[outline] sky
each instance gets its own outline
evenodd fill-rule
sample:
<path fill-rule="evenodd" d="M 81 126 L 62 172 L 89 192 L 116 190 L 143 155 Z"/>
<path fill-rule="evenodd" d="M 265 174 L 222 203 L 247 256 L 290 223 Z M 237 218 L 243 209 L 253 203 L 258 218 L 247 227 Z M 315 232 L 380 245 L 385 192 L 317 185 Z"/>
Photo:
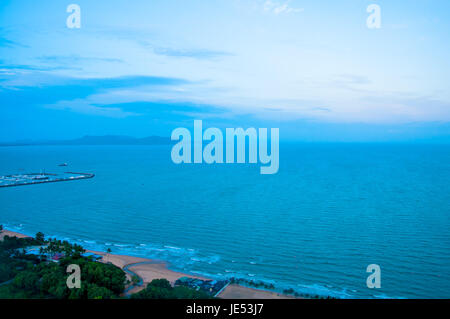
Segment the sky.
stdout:
<path fill-rule="evenodd" d="M 281 139 L 309 141 L 419 141 L 450 142 L 450 18 L 450 2 L 446 0 L 425 1 L 359 0 L 324 1 L 286 0 L 132 0 L 68 0 L 1 0 L 0 5 L 0 141 L 78 138 L 85 135 L 169 136 L 173 129 L 179 126 L 193 128 L 193 119 L 202 119 L 205 127 L 279 127 Z M 81 28 L 67 28 L 66 21 L 70 14 L 66 10 L 69 4 L 77 4 L 81 9 Z M 367 27 L 368 7 L 372 3 L 380 7 L 381 27 L 373 29 Z"/>

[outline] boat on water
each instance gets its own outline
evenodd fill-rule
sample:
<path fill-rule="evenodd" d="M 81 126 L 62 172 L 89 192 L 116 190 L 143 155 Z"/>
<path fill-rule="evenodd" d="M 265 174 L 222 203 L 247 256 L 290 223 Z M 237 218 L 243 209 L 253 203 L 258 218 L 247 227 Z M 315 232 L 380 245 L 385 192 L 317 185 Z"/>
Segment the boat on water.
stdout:
<path fill-rule="evenodd" d="M 64 167 L 68 166 L 68 164 L 66 163 L 62 163 L 57 166 Z"/>

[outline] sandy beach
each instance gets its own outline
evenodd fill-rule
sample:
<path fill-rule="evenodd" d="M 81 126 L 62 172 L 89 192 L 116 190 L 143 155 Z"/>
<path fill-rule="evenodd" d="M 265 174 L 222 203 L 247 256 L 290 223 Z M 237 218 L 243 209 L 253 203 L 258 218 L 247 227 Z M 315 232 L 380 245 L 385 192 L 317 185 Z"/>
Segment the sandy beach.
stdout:
<path fill-rule="evenodd" d="M 170 270 L 165 262 L 161 261 L 137 257 L 123 255 L 109 254 L 102 252 L 96 252 L 92 251 L 92 252 L 103 256 L 101 262 L 109 262 L 123 269 L 128 265 L 127 269 L 139 276 L 144 281 L 144 286 L 136 287 L 128 292 L 133 293 L 141 290 L 154 279 L 158 279 L 165 278 L 173 285 L 178 278 L 185 277 L 197 278 L 204 280 L 209 280 L 210 278 L 187 274 Z M 217 297 L 225 299 L 291 299 L 295 297 L 287 296 L 274 292 L 246 287 L 235 284 L 231 284 L 226 287 Z M 127 278 L 130 279 L 130 276 L 127 272 Z"/>
<path fill-rule="evenodd" d="M 4 240 L 3 239 L 5 236 L 14 237 L 14 236 L 18 238 L 24 238 L 31 237 L 20 233 L 19 233 L 7 230 L 4 229 L 0 234 L 0 240 Z"/>
<path fill-rule="evenodd" d="M 167 264 L 163 261 L 156 260 L 145 258 L 114 254 L 96 251 L 87 250 L 87 252 L 91 252 L 102 256 L 101 262 L 107 263 L 111 263 L 120 268 L 129 270 L 139 276 L 143 280 L 143 285 L 130 290 L 130 293 L 134 293 L 141 290 L 154 279 L 166 279 L 173 285 L 178 278 L 185 277 L 197 278 L 199 279 L 208 280 L 208 278 L 178 272 L 168 269 Z M 127 272 L 127 278 L 131 281 L 131 275 Z"/>
<path fill-rule="evenodd" d="M 127 270 L 139 276 L 143 280 L 143 285 L 135 287 L 127 292 L 130 293 L 135 293 L 143 289 L 154 279 L 167 279 L 173 285 L 178 278 L 185 277 L 197 278 L 204 280 L 209 280 L 209 278 L 173 271 L 169 269 L 167 263 L 163 261 L 155 260 L 146 258 L 115 254 L 97 251 L 87 250 L 86 251 L 102 256 L 101 262 L 107 263 L 111 263 L 127 272 L 126 273 L 127 279 L 131 281 L 131 275 Z M 236 284 L 229 284 L 218 296 L 219 298 L 230 299 L 288 299 L 295 298 L 274 292 L 241 286 Z M 0 241 L 5 236 L 22 238 L 31 237 L 23 234 L 7 230 L 3 230 L 0 234 Z"/>

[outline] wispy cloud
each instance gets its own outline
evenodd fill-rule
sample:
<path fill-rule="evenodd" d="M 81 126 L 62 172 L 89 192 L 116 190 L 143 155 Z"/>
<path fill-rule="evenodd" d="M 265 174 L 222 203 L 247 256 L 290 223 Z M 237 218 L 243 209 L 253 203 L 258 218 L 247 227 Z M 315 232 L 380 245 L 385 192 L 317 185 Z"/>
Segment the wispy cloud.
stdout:
<path fill-rule="evenodd" d="M 23 64 L 14 64 L 6 63 L 1 60 L 0 61 L 0 74 L 16 74 L 16 71 L 46 71 L 69 70 L 80 70 L 80 68 L 65 65 L 57 66 L 43 66 L 39 65 Z"/>
<path fill-rule="evenodd" d="M 67 64 L 87 62 L 90 63 L 104 62 L 117 63 L 121 63 L 125 62 L 121 59 L 114 58 L 94 57 L 84 57 L 77 55 L 72 55 L 68 56 L 42 56 L 37 58 L 37 60 L 44 63 L 61 64 Z"/>
<path fill-rule="evenodd" d="M 276 1 L 266 0 L 263 7 L 264 11 L 273 13 L 277 15 L 280 14 L 285 14 L 302 12 L 305 10 L 302 8 L 295 8 L 290 6 L 290 1 L 284 1 L 280 2 Z"/>
<path fill-rule="evenodd" d="M 3 47 L 13 47 L 17 45 L 17 43 L 6 38 L 0 35 L 0 46 Z"/>
<path fill-rule="evenodd" d="M 106 117 L 119 118 L 123 118 L 131 116 L 138 116 L 138 113 L 130 112 L 125 111 L 118 107 L 99 106 L 82 99 L 75 99 L 77 100 L 65 101 L 60 101 L 54 104 L 45 105 L 46 108 L 53 109 L 65 110 L 83 114 L 93 115 Z"/>
<path fill-rule="evenodd" d="M 126 76 L 107 78 L 79 78 L 39 73 L 20 74 L 20 76 L 9 79 L 0 85 L 6 88 L 10 88 L 23 89 L 27 87 L 42 87 L 57 92 L 56 88 L 67 87 L 77 88 L 79 89 L 88 88 L 96 91 L 100 91 L 105 89 L 138 87 L 147 86 L 154 86 L 158 87 L 165 86 L 175 86 L 190 83 L 186 80 L 177 78 L 150 76 Z M 0 68 L 4 67 L 0 63 Z M 28 67 L 26 66 L 17 66 L 20 67 Z M 8 67 L 12 68 L 15 66 L 10 66 Z"/>
<path fill-rule="evenodd" d="M 52 74 L 39 74 L 38 79 L 42 82 L 36 82 L 35 73 L 24 73 L 17 75 L 10 79 L 0 77 L 0 99 L 6 108 L 29 107 L 34 106 L 57 110 L 64 110 L 72 112 L 106 117 L 121 118 L 140 115 L 140 113 L 128 110 L 123 110 L 116 105 L 111 105 L 122 99 L 109 92 L 119 89 L 141 90 L 154 91 L 162 90 L 163 87 L 168 87 L 181 85 L 189 83 L 183 79 L 146 76 L 129 76 L 110 78 L 91 78 L 85 79 L 51 75 Z M 136 99 L 132 96 L 128 96 L 126 100 L 130 100 Z"/>
<path fill-rule="evenodd" d="M 70 70 L 82 70 L 82 63 L 91 63 L 91 64 L 103 62 L 108 63 L 123 63 L 124 61 L 120 59 L 108 58 L 88 57 L 84 57 L 74 55 L 70 56 L 44 56 L 38 57 L 33 61 L 34 63 L 27 64 L 9 63 L 5 62 L 7 61 L 0 60 L 0 73 L 15 71 L 47 71 Z M 1 45 L 1 38 L 0 43 Z"/>
<path fill-rule="evenodd" d="M 192 49 L 188 50 L 184 49 L 162 48 L 152 48 L 155 54 L 167 56 L 171 57 L 190 58 L 198 59 L 202 60 L 204 59 L 208 60 L 227 56 L 231 56 L 233 54 L 226 52 L 222 51 L 218 51 L 203 49 Z"/>
<path fill-rule="evenodd" d="M 369 77 L 359 75 L 351 74 L 342 74 L 338 75 L 337 83 L 354 84 L 360 85 L 361 84 L 369 84 L 372 82 L 367 78 Z"/>
<path fill-rule="evenodd" d="M 411 95 L 398 94 L 371 96 L 366 96 L 361 99 L 365 102 L 373 103 L 376 105 L 381 105 L 385 109 L 381 111 L 383 115 L 399 122 L 415 122 L 426 121 L 430 122 L 434 121 L 439 122 L 450 122 L 450 101 L 442 100 L 431 96 Z"/>
<path fill-rule="evenodd" d="M 10 38 L 6 36 L 7 30 L 4 28 L 0 27 L 0 47 L 5 47 L 9 48 L 20 47 L 24 48 L 29 46 L 27 46 L 16 41 L 11 40 Z"/>

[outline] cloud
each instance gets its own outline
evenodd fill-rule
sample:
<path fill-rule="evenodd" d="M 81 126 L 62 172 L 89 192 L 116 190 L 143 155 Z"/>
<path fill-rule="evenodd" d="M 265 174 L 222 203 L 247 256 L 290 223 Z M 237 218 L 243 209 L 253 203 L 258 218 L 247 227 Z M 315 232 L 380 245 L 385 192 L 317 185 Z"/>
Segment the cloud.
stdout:
<path fill-rule="evenodd" d="M 213 118 L 222 119 L 228 115 L 226 114 L 230 112 L 224 108 L 212 105 L 200 104 L 196 104 L 188 102 L 179 102 L 160 100 L 162 101 L 139 101 L 124 103 L 102 104 L 93 104 L 95 107 L 119 109 L 129 114 L 150 117 L 154 120 L 156 119 L 170 122 L 176 120 Z"/>
<path fill-rule="evenodd" d="M 76 78 L 58 75 L 40 71 L 18 72 L 14 75 L 8 74 L 9 68 L 26 67 L 20 65 L 8 66 L 2 71 L 0 60 L 0 99 L 5 106 L 20 108 L 25 108 L 29 105 L 43 107 L 53 110 L 65 111 L 102 117 L 120 118 L 131 117 L 145 117 L 149 114 L 156 114 L 154 107 L 161 104 L 165 104 L 175 117 L 201 117 L 242 118 L 243 113 L 258 119 L 275 120 L 290 122 L 301 119 L 320 120 L 328 122 L 401 123 L 412 121 L 450 120 L 450 105 L 445 99 L 441 100 L 434 98 L 407 96 L 367 88 L 367 84 L 372 84 L 371 79 L 361 74 L 344 73 L 333 76 L 331 82 L 327 82 L 327 89 L 331 88 L 358 91 L 353 98 L 341 99 L 319 96 L 304 97 L 300 96 L 294 98 L 263 96 L 257 97 L 235 92 L 224 87 L 218 87 L 207 81 L 189 81 L 181 78 L 148 76 L 127 76 L 107 78 Z M 225 110 L 219 113 L 209 112 L 205 108 Z"/>
<path fill-rule="evenodd" d="M 285 14 L 302 12 L 305 10 L 302 8 L 294 8 L 289 5 L 290 1 L 278 2 L 276 1 L 266 0 L 263 6 L 264 11 L 273 13 L 277 15 L 281 14 Z"/>
<path fill-rule="evenodd" d="M 155 54 L 167 56 L 171 57 L 192 58 L 196 59 L 205 60 L 213 59 L 227 56 L 231 56 L 232 54 L 222 51 L 217 51 L 202 49 L 197 49 L 185 50 L 181 49 L 163 48 L 154 48 L 153 50 Z"/>
<path fill-rule="evenodd" d="M 82 99 L 68 100 L 64 100 L 51 104 L 46 104 L 44 108 L 60 110 L 65 110 L 78 113 L 115 118 L 123 118 L 132 116 L 149 117 L 153 120 L 161 120 L 167 122 L 189 119 L 221 119 L 233 117 L 233 113 L 227 108 L 208 104 L 202 104 L 185 101 L 153 99 L 149 100 L 140 100 L 134 96 L 127 96 L 124 100 L 122 97 L 114 95 L 114 92 L 106 92 L 103 94 L 94 94 Z M 140 91 L 137 88 L 136 92 Z"/>
<path fill-rule="evenodd" d="M 189 81 L 177 78 L 150 76 L 126 76 L 107 78 L 79 78 L 56 75 L 42 72 L 34 72 L 30 73 L 26 73 L 13 77 L 0 77 L 4 81 L 0 86 L 5 88 L 24 89 L 27 87 L 34 87 L 43 90 L 55 90 L 59 88 L 69 87 L 80 90 L 88 88 L 94 92 L 98 92 L 104 90 L 116 88 L 125 88 L 145 86 L 174 86 L 191 83 Z M 27 68 L 29 66 L 3 66 L 0 62 L 0 68 L 13 69 L 17 67 Z M 32 66 L 26 70 L 36 70 Z"/>
<path fill-rule="evenodd" d="M 336 76 L 329 82 L 331 86 L 335 88 L 348 90 L 357 93 L 369 93 L 368 86 L 373 83 L 368 77 L 360 75 L 354 74 L 341 74 Z"/>
<path fill-rule="evenodd" d="M 84 62 L 95 64 L 94 63 L 104 62 L 113 63 L 123 63 L 123 60 L 119 59 L 107 58 L 83 57 L 77 56 L 43 56 L 35 59 L 39 62 L 38 63 L 32 64 L 23 64 L 7 63 L 0 59 L 0 75 L 14 75 L 18 73 L 17 71 L 42 71 L 44 72 L 64 70 L 80 70 L 84 69 L 79 65 Z"/>
<path fill-rule="evenodd" d="M 121 63 L 125 62 L 121 59 L 112 58 L 96 57 L 84 57 L 76 55 L 72 55 L 68 56 L 42 56 L 37 58 L 38 61 L 45 63 L 62 64 L 66 65 L 67 64 L 80 63 L 85 62 L 91 63 L 104 62 L 117 63 Z"/>
<path fill-rule="evenodd" d="M 20 43 L 16 41 L 11 40 L 6 36 L 4 35 L 9 32 L 8 31 L 6 28 L 0 27 L 0 47 L 13 48 L 20 47 L 24 48 L 28 48 L 28 46 Z"/>
<path fill-rule="evenodd" d="M 407 95 L 401 94 L 394 94 L 390 95 L 367 96 L 362 98 L 366 102 L 373 103 L 380 106 L 381 112 L 384 116 L 398 122 L 450 122 L 450 102 L 430 96 Z"/>
<path fill-rule="evenodd" d="M 350 84 L 354 84 L 358 85 L 365 84 L 369 84 L 372 82 L 367 78 L 369 77 L 359 75 L 351 74 L 342 74 L 338 75 L 338 81 L 337 79 L 335 83 Z"/>
<path fill-rule="evenodd" d="M 123 118 L 131 116 L 138 116 L 140 113 L 129 112 L 125 111 L 118 107 L 102 106 L 98 106 L 93 104 L 88 101 L 81 99 L 76 99 L 69 101 L 59 101 L 53 104 L 45 105 L 46 108 L 53 109 L 66 110 L 78 113 L 92 115 L 107 117 L 118 118 Z"/>
<path fill-rule="evenodd" d="M 0 47 L 12 47 L 17 46 L 17 43 L 6 38 L 2 36 L 0 36 Z"/>
<path fill-rule="evenodd" d="M 4 62 L 0 60 L 0 75 L 3 74 L 16 74 L 18 73 L 14 71 L 46 71 L 67 70 L 80 70 L 80 68 L 77 68 L 69 66 L 51 66 L 53 67 L 48 66 L 44 66 L 25 64 L 14 64 L 4 63 Z"/>
<path fill-rule="evenodd" d="M 78 113 L 109 117 L 120 118 L 141 115 L 137 112 L 124 110 L 117 106 L 109 106 L 116 97 L 109 92 L 119 89 L 141 89 L 158 91 L 165 87 L 177 86 L 185 84 L 190 82 L 181 79 L 160 77 L 144 76 L 129 76 L 110 78 L 72 78 L 35 72 L 30 74 L 19 74 L 10 79 L 0 76 L 0 99 L 5 107 L 18 109 L 23 109 L 35 106 L 51 109 L 65 110 Z M 128 97 L 128 99 L 134 99 L 133 95 Z"/>

